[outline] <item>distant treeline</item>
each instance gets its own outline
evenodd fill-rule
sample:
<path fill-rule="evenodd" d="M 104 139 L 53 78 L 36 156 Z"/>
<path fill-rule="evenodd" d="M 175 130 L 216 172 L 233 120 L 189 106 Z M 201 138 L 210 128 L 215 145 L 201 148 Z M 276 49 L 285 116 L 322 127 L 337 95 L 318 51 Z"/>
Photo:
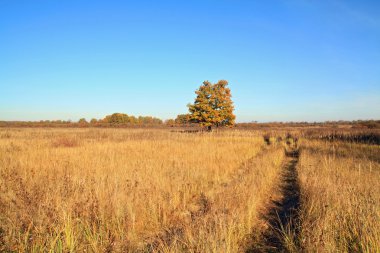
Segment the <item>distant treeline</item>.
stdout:
<path fill-rule="evenodd" d="M 102 119 L 93 118 L 89 120 L 82 118 L 77 121 L 65 120 L 51 120 L 29 121 L 0 121 L 0 127 L 118 127 L 119 128 L 126 127 L 175 127 L 175 126 L 192 127 L 197 125 L 191 122 L 188 114 L 182 114 L 178 115 L 175 119 L 169 119 L 164 121 L 158 118 L 150 116 L 136 116 L 130 115 L 123 113 L 115 113 L 106 116 Z"/>
<path fill-rule="evenodd" d="M 158 126 L 163 124 L 163 121 L 161 119 L 150 116 L 137 116 L 139 117 L 132 116 L 122 113 L 115 113 L 111 115 L 107 115 L 104 119 L 96 119 L 94 118 L 88 121 L 84 118 L 82 118 L 78 121 L 74 122 L 70 120 L 52 120 L 30 121 L 0 121 L 0 126 L 33 127 L 119 127 L 142 126 Z"/>
<path fill-rule="evenodd" d="M 122 113 L 115 113 L 106 116 L 102 119 L 95 119 L 87 120 L 83 117 L 79 121 L 63 120 L 52 120 L 30 121 L 0 121 L 0 127 L 196 127 L 199 125 L 193 122 L 192 122 L 189 114 L 180 114 L 174 119 L 169 119 L 164 121 L 158 118 L 150 116 L 135 116 Z M 310 127 L 315 128 L 339 128 L 362 129 L 380 129 L 380 120 L 357 120 L 355 121 L 337 121 L 315 122 L 274 122 L 260 123 L 256 122 L 244 123 L 238 123 L 233 126 L 239 129 L 252 129 L 275 128 L 306 128 Z"/>
<path fill-rule="evenodd" d="M 340 128 L 344 128 L 367 129 L 380 129 L 380 120 L 357 120 L 355 121 L 336 121 L 314 122 L 274 122 L 260 123 L 256 122 L 244 123 L 239 123 L 234 126 L 245 129 L 269 128 L 297 127 L 317 127 Z"/>

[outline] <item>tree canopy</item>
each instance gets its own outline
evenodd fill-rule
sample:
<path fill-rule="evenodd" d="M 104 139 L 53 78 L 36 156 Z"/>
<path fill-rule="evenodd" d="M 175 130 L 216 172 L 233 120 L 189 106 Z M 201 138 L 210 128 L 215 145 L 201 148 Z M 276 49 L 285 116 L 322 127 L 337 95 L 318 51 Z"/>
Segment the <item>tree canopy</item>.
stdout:
<path fill-rule="evenodd" d="M 123 113 L 115 113 L 111 115 L 107 115 L 102 121 L 102 123 L 107 123 L 115 125 L 126 124 L 132 124 L 130 125 L 136 124 L 157 125 L 162 124 L 162 120 L 154 117 L 148 116 L 141 116 L 137 117 L 128 115 Z"/>
<path fill-rule="evenodd" d="M 191 121 L 190 114 L 181 114 L 177 115 L 177 116 L 175 120 L 175 123 L 179 125 L 183 125 L 191 123 Z"/>
<path fill-rule="evenodd" d="M 233 113 L 234 108 L 233 103 L 231 99 L 231 92 L 228 87 L 228 81 L 224 80 L 221 80 L 214 84 L 208 81 L 204 81 L 202 85 L 195 92 L 197 96 L 196 97 L 194 103 L 188 105 L 190 113 L 190 117 L 191 121 L 198 123 L 202 126 L 208 127 L 210 130 L 212 126 L 220 127 L 218 126 L 233 126 L 235 122 L 235 116 Z"/>

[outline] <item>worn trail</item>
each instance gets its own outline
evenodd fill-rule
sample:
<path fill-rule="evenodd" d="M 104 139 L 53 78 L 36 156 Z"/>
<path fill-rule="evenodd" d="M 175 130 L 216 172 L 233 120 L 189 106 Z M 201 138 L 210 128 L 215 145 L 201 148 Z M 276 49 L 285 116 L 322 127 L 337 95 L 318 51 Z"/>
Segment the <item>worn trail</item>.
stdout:
<path fill-rule="evenodd" d="M 263 233 L 262 238 L 259 243 L 256 243 L 249 248 L 246 252 L 298 252 L 299 250 L 297 239 L 299 232 L 299 220 L 298 213 L 300 206 L 300 191 L 296 166 L 298 162 L 299 152 L 296 148 L 286 152 L 287 157 L 283 167 L 283 171 L 281 177 L 281 182 L 279 186 L 280 198 L 276 200 L 272 200 L 271 209 L 263 216 L 269 225 L 267 230 Z"/>

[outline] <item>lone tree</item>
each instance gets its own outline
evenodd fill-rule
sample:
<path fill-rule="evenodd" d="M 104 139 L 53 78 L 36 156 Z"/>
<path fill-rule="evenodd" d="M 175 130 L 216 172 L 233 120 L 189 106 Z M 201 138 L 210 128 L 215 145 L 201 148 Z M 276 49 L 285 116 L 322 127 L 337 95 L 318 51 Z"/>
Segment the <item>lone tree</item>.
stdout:
<path fill-rule="evenodd" d="M 231 94 L 230 90 L 227 86 L 229 82 L 225 80 L 221 80 L 214 84 L 213 84 L 208 81 L 204 81 L 202 85 L 195 92 L 197 96 L 196 96 L 194 104 L 189 104 L 190 118 L 192 122 L 199 123 L 202 127 L 206 127 L 210 132 L 213 126 L 219 127 L 220 126 L 234 126 L 235 116 L 233 113 L 234 108 L 233 103 L 231 99 Z"/>

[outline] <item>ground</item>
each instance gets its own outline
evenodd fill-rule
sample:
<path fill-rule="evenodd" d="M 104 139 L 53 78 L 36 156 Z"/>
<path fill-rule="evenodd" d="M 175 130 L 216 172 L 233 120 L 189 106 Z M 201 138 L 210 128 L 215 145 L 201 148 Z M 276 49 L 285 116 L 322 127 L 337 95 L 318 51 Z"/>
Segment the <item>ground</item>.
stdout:
<path fill-rule="evenodd" d="M 311 251 L 332 252 L 375 252 L 380 250 L 380 145 L 366 143 L 367 139 L 351 132 L 344 133 L 344 138 L 332 131 L 327 131 L 315 133 L 298 129 L 242 130 L 231 129 L 211 132 L 181 131 L 170 129 L 24 128 L 0 128 L 0 251 L 33 252 L 49 251 L 60 252 L 287 252 Z"/>

